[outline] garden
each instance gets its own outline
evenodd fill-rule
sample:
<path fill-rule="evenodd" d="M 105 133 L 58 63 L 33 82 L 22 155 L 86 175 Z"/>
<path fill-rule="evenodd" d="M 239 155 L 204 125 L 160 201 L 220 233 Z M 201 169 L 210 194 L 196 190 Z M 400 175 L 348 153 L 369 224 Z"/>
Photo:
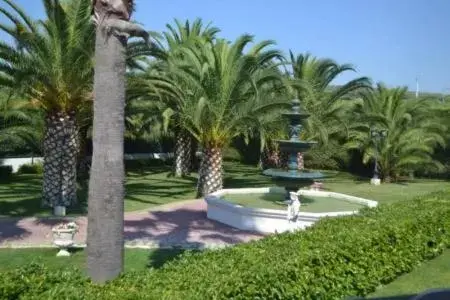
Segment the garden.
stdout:
<path fill-rule="evenodd" d="M 450 288 L 450 104 L 439 95 L 426 94 L 416 97 L 404 87 L 392 87 L 357 74 L 355 66 L 306 53 L 283 52 L 271 41 L 244 34 L 231 41 L 222 38 L 220 29 L 197 19 L 169 23 L 163 33 L 148 31 L 130 19 L 136 4 L 131 0 L 112 5 L 114 1 L 82 0 L 44 0 L 45 20 L 34 19 L 12 0 L 1 0 L 2 30 L 13 42 L 0 41 L 0 299 L 360 299 L 406 299 L 431 288 Z M 269 216 L 290 230 L 263 231 L 235 225 L 229 211 L 248 213 L 239 217 L 242 224 L 271 223 Z M 354 74 L 354 78 L 341 85 L 333 84 L 340 76 Z M 222 191 L 239 191 L 214 199 Z M 221 202 L 222 211 L 210 208 Z"/>

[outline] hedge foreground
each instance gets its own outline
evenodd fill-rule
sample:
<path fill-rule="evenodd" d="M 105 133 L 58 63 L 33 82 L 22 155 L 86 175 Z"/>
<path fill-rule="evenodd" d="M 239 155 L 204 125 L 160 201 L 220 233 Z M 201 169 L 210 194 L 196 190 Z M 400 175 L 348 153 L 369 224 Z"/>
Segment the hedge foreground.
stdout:
<path fill-rule="evenodd" d="M 360 215 L 322 220 L 308 230 L 271 236 L 262 240 L 221 250 L 185 254 L 160 269 L 125 274 L 120 278 L 104 286 L 94 286 L 78 271 L 50 271 L 41 266 L 34 265 L 0 274 L 0 299 L 196 299 L 342 299 L 348 296 L 363 296 L 374 291 L 379 286 L 390 282 L 400 275 L 410 271 L 422 262 L 435 257 L 450 247 L 450 189 L 428 195 L 412 201 L 383 205 L 375 209 L 364 209 Z"/>

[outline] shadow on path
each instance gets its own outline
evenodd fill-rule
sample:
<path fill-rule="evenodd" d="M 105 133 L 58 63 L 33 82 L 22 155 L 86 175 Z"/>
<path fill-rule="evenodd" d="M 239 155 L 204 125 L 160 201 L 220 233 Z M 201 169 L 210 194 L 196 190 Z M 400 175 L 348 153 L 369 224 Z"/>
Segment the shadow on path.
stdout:
<path fill-rule="evenodd" d="M 204 201 L 199 200 L 170 209 L 132 215 L 127 216 L 125 220 L 125 242 L 150 243 L 163 248 L 165 247 L 202 248 L 213 245 L 219 247 L 253 240 L 262 237 L 261 235 L 243 231 L 207 219 Z"/>
<path fill-rule="evenodd" d="M 10 240 L 12 240 L 16 241 L 24 238 L 30 235 L 31 233 L 26 227 L 21 225 L 21 220 L 19 219 L 12 219 L 4 220 L 0 219 L 0 244 L 7 242 Z"/>

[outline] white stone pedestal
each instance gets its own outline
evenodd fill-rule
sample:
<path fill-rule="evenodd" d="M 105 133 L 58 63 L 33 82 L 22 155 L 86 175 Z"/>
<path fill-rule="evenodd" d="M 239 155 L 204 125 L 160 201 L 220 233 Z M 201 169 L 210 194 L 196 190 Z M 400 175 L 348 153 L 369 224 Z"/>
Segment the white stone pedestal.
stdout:
<path fill-rule="evenodd" d="M 377 178 L 372 178 L 370 181 L 370 182 L 372 185 L 376 185 L 377 186 L 381 184 L 381 179 Z"/>
<path fill-rule="evenodd" d="M 66 216 L 66 207 L 64 206 L 55 206 L 54 209 L 54 216 L 56 216 L 61 217 Z"/>

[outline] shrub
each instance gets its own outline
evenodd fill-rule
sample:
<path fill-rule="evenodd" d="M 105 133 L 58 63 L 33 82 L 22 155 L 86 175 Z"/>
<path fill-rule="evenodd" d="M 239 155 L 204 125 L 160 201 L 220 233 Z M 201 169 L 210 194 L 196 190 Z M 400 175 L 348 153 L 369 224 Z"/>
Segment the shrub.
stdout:
<path fill-rule="evenodd" d="M 127 171 L 144 171 L 149 168 L 156 167 L 162 167 L 167 166 L 172 164 L 173 160 L 169 158 L 167 159 L 160 159 L 151 158 L 147 159 L 141 159 L 129 160 L 125 160 L 125 167 Z"/>
<path fill-rule="evenodd" d="M 12 172 L 13 172 L 12 166 L 6 165 L 4 166 L 0 166 L 0 180 L 7 180 L 12 176 Z"/>
<path fill-rule="evenodd" d="M 0 299 L 2 294 L 5 299 L 16 299 L 20 290 L 24 299 L 125 299 L 342 299 L 349 296 L 363 296 L 374 291 L 378 286 L 388 283 L 404 273 L 409 272 L 421 262 L 435 257 L 450 246 L 450 189 L 412 201 L 406 201 L 364 210 L 357 216 L 324 219 L 305 231 L 273 235 L 262 240 L 217 251 L 208 250 L 201 253 L 186 253 L 176 260 L 169 262 L 160 269 L 137 273 L 129 273 L 102 287 L 93 285 L 81 277 L 78 272 L 66 273 L 55 273 L 36 267 L 31 271 L 11 271 L 0 276 Z"/>
<path fill-rule="evenodd" d="M 35 163 L 33 164 L 25 164 L 20 166 L 18 170 L 18 173 L 21 174 L 43 174 L 43 164 L 41 163 Z"/>

